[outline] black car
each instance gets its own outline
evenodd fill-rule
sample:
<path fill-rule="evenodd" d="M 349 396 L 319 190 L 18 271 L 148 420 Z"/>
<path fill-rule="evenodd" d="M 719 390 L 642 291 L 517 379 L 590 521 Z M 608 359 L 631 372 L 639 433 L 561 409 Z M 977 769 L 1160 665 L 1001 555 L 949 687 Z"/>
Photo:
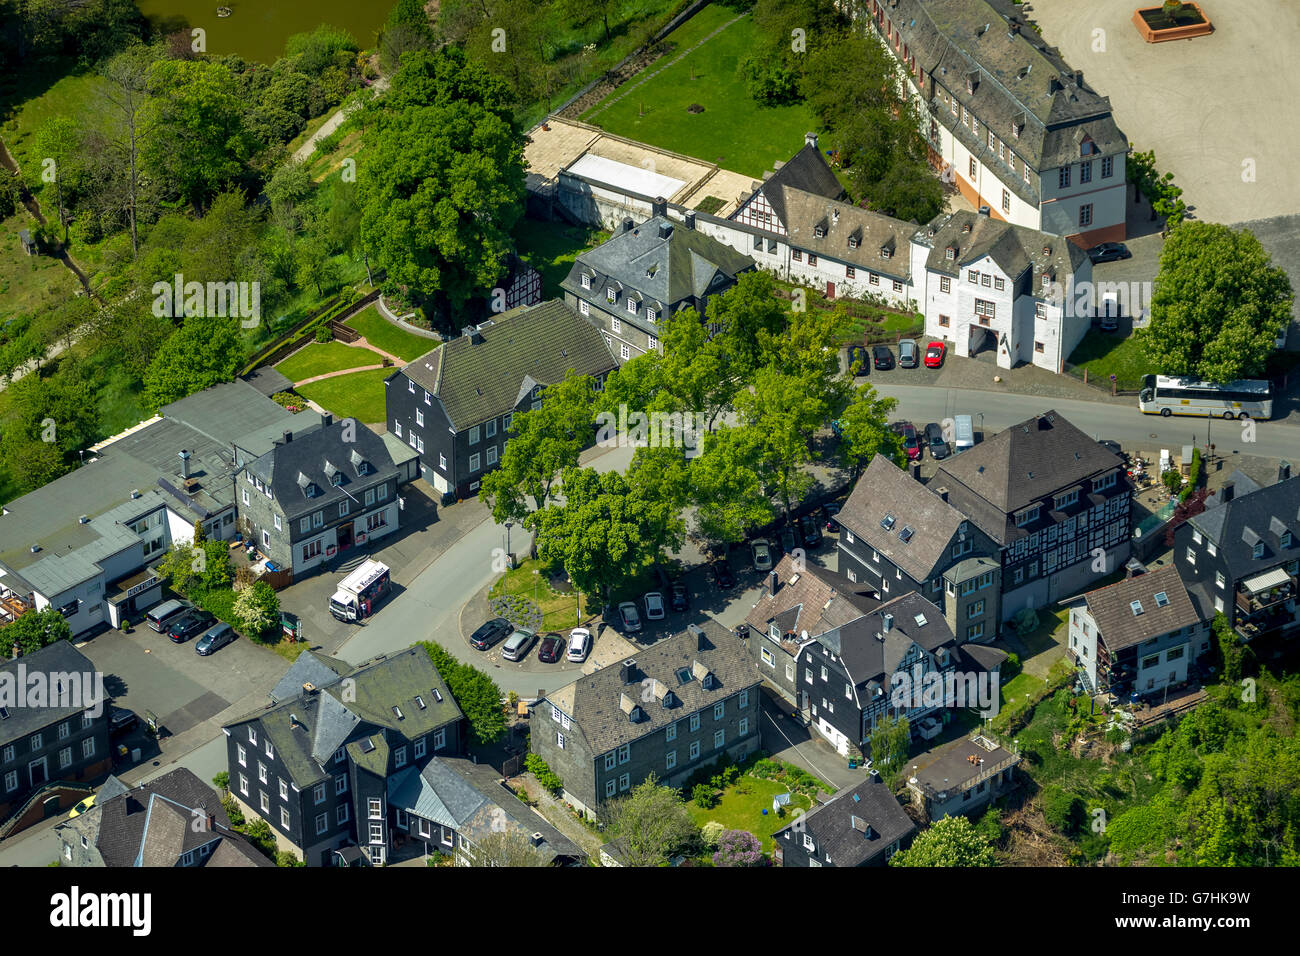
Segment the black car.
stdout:
<path fill-rule="evenodd" d="M 676 612 L 683 612 L 689 610 L 689 592 L 684 582 L 680 581 L 674 581 L 670 587 L 670 596 L 669 601 L 671 609 Z"/>
<path fill-rule="evenodd" d="M 128 709 L 112 706 L 110 710 L 110 736 L 118 736 L 126 733 L 138 725 L 138 718 L 136 714 Z"/>
<path fill-rule="evenodd" d="M 566 648 L 566 642 L 560 634 L 551 631 L 543 637 L 540 643 L 538 653 L 538 661 L 546 663 L 556 663 Z"/>
<path fill-rule="evenodd" d="M 942 460 L 949 456 L 949 448 L 941 426 L 936 423 L 928 423 L 924 430 L 925 443 L 933 460 Z"/>
<path fill-rule="evenodd" d="M 824 530 L 829 533 L 834 533 L 838 532 L 839 527 L 836 516 L 841 509 L 841 505 L 837 502 L 832 502 L 823 506 L 821 510 L 821 518 L 824 522 Z"/>
<path fill-rule="evenodd" d="M 734 587 L 736 583 L 734 574 L 725 558 L 719 558 L 711 562 L 710 566 L 716 585 L 721 589 L 729 589 Z"/>
<path fill-rule="evenodd" d="M 848 362 L 851 373 L 856 376 L 869 374 L 870 363 L 867 351 L 864 346 L 850 346 L 848 350 Z"/>
<path fill-rule="evenodd" d="M 480 626 L 471 636 L 469 640 L 470 644 L 476 649 L 485 651 L 514 631 L 514 627 L 506 619 L 499 617 L 491 620 Z"/>
<path fill-rule="evenodd" d="M 1105 242 L 1089 249 L 1086 253 L 1093 264 L 1127 259 L 1131 257 L 1131 253 L 1123 242 Z"/>
<path fill-rule="evenodd" d="M 182 643 L 212 627 L 216 622 L 216 618 L 208 612 L 195 610 L 185 613 L 168 624 L 167 633 L 170 640 L 174 643 Z"/>
<path fill-rule="evenodd" d="M 786 524 L 780 531 L 777 539 L 780 552 L 783 555 L 793 552 L 798 546 L 798 541 L 795 529 Z"/>
<path fill-rule="evenodd" d="M 874 363 L 874 367 L 878 370 L 889 370 L 894 368 L 895 362 L 893 353 L 889 347 L 882 345 L 878 345 L 873 347 L 872 351 Z"/>
<path fill-rule="evenodd" d="M 807 548 L 818 548 L 822 541 L 822 529 L 814 514 L 803 515 L 799 520 L 799 526 L 803 545 Z"/>

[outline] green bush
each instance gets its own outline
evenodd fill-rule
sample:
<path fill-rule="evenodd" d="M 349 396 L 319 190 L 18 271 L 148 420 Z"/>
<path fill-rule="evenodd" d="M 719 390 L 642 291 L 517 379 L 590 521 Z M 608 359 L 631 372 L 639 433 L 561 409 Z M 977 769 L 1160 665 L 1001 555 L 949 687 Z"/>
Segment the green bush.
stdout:
<path fill-rule="evenodd" d="M 227 795 L 222 801 L 222 806 L 231 822 L 232 827 L 240 827 L 246 821 L 242 811 L 233 796 Z"/>
<path fill-rule="evenodd" d="M 1042 791 L 1040 801 L 1046 821 L 1055 829 L 1069 836 L 1073 836 L 1081 828 L 1085 815 L 1085 808 L 1082 800 L 1077 796 L 1055 786 L 1049 786 Z"/>
<path fill-rule="evenodd" d="M 711 850 L 716 849 L 722 833 L 726 830 L 726 826 L 722 823 L 717 821 L 708 821 L 703 826 L 701 832 L 701 838 L 704 845 Z"/>
<path fill-rule="evenodd" d="M 707 784 L 701 783 L 694 786 L 692 793 L 692 800 L 702 809 L 711 809 L 717 805 L 719 801 L 715 788 Z"/>
<path fill-rule="evenodd" d="M 1203 466 L 1200 449 L 1194 447 L 1187 483 L 1183 487 L 1179 497 L 1180 502 L 1185 502 L 1196 489 L 1199 483 Z"/>
<path fill-rule="evenodd" d="M 540 755 L 529 753 L 525 759 L 525 769 L 533 774 L 544 788 L 554 795 L 558 795 L 562 792 L 563 786 L 561 778 L 552 771 Z"/>
<path fill-rule="evenodd" d="M 327 324 L 317 328 L 315 335 L 315 341 L 318 343 L 328 343 L 334 340 L 334 334 L 330 326 Z"/>
<path fill-rule="evenodd" d="M 1017 653 L 1010 652 L 1001 667 L 1000 674 L 1003 679 L 1009 680 L 1021 673 L 1022 667 L 1021 661 Z"/>

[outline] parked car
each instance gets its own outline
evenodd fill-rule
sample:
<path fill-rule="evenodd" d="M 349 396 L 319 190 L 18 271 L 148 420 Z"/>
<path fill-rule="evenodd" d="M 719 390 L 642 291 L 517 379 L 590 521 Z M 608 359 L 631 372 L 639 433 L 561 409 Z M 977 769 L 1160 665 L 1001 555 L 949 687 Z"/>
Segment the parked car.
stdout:
<path fill-rule="evenodd" d="M 894 368 L 895 360 L 892 352 L 888 346 L 882 345 L 875 345 L 872 350 L 874 366 L 876 370 L 889 370 Z"/>
<path fill-rule="evenodd" d="M 832 502 L 823 506 L 821 510 L 821 515 L 824 522 L 824 530 L 829 533 L 834 533 L 838 532 L 839 526 L 835 516 L 840 512 L 842 506 L 837 502 Z"/>
<path fill-rule="evenodd" d="M 717 558 L 709 564 L 717 587 L 721 589 L 729 589 L 735 586 L 736 580 L 730 566 L 725 558 Z"/>
<path fill-rule="evenodd" d="M 216 623 L 216 618 L 208 612 L 199 610 L 193 610 L 172 619 L 167 626 L 167 635 L 173 643 L 182 643 L 205 631 Z"/>
<path fill-rule="evenodd" d="M 870 360 L 865 346 L 858 346 L 854 345 L 849 347 L 848 352 L 848 363 L 850 371 L 856 376 L 869 374 Z"/>
<path fill-rule="evenodd" d="M 647 620 L 662 620 L 665 616 L 665 605 L 662 593 L 658 592 L 650 592 L 644 595 L 643 602 Z"/>
<path fill-rule="evenodd" d="M 795 550 L 799 545 L 795 529 L 788 524 L 783 526 L 778 536 L 779 546 L 782 555 L 789 554 Z"/>
<path fill-rule="evenodd" d="M 481 651 L 485 651 L 508 635 L 513 628 L 509 621 L 504 618 L 499 617 L 491 620 L 480 626 L 471 636 L 469 640 L 471 646 Z"/>
<path fill-rule="evenodd" d="M 670 590 L 669 602 L 672 610 L 676 612 L 686 612 L 689 608 L 689 592 L 684 582 L 679 580 L 672 583 Z"/>
<path fill-rule="evenodd" d="M 552 632 L 545 635 L 541 640 L 538 651 L 538 660 L 544 663 L 553 663 L 559 660 L 565 649 L 565 642 L 560 634 Z"/>
<path fill-rule="evenodd" d="M 916 341 L 912 339 L 903 339 L 898 343 L 899 358 L 898 363 L 900 368 L 911 369 L 917 368 L 919 364 L 919 354 L 918 345 Z"/>
<path fill-rule="evenodd" d="M 902 437 L 904 450 L 909 461 L 920 459 L 922 452 L 919 440 L 915 426 L 908 421 L 895 422 L 891 427 L 894 431 Z"/>
<path fill-rule="evenodd" d="M 822 532 L 820 524 L 814 514 L 806 514 L 799 519 L 799 525 L 802 543 L 806 548 L 814 549 L 820 546 L 822 542 Z"/>
<path fill-rule="evenodd" d="M 198 640 L 196 644 L 196 653 L 200 656 L 207 656 L 214 653 L 221 648 L 234 641 L 238 636 L 234 630 L 229 624 L 221 622 L 208 629 Z"/>
<path fill-rule="evenodd" d="M 642 631 L 642 623 L 635 604 L 629 601 L 618 604 L 618 611 L 623 630 L 628 633 L 636 633 Z"/>
<path fill-rule="evenodd" d="M 133 711 L 113 705 L 110 709 L 110 736 L 118 736 L 126 733 L 138 725 L 138 717 Z"/>
<path fill-rule="evenodd" d="M 975 446 L 975 435 L 973 427 L 972 415 L 955 415 L 954 420 L 954 454 L 958 454 Z"/>
<path fill-rule="evenodd" d="M 145 617 L 147 625 L 156 632 L 162 632 L 166 630 L 168 624 L 183 614 L 193 609 L 193 604 L 183 600 L 169 600 L 148 611 Z"/>
<path fill-rule="evenodd" d="M 502 648 L 501 655 L 502 659 L 512 661 L 521 661 L 526 657 L 537 637 L 534 632 L 522 628 L 514 630 Z"/>
<path fill-rule="evenodd" d="M 1119 327 L 1119 321 L 1123 316 L 1123 311 L 1116 292 L 1104 292 L 1099 307 L 1099 323 L 1102 331 L 1117 331 Z"/>
<path fill-rule="evenodd" d="M 942 427 L 936 423 L 930 423 L 925 426 L 924 434 L 925 443 L 933 460 L 942 460 L 949 456 L 949 448 L 944 436 Z"/>
<path fill-rule="evenodd" d="M 755 570 L 764 573 L 771 570 L 775 563 L 774 556 L 770 541 L 764 537 L 751 541 L 750 546 L 753 566 Z"/>
<path fill-rule="evenodd" d="M 946 353 L 946 344 L 942 341 L 931 341 L 927 346 L 924 361 L 926 368 L 938 368 L 942 367 Z"/>
<path fill-rule="evenodd" d="M 1092 263 L 1095 264 L 1131 258 L 1131 253 L 1123 242 L 1104 242 L 1087 250 L 1087 254 Z"/>
<path fill-rule="evenodd" d="M 585 661 L 592 647 L 592 639 L 590 631 L 586 628 L 574 628 L 570 633 L 566 657 L 569 662 L 581 663 Z"/>

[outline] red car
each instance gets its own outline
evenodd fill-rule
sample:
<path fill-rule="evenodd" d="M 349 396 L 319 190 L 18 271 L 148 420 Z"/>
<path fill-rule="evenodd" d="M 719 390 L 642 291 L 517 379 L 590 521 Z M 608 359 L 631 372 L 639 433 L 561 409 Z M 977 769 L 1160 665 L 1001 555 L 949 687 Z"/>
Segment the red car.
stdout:
<path fill-rule="evenodd" d="M 892 427 L 894 431 L 902 437 L 904 450 L 909 461 L 921 459 L 922 451 L 916 428 L 909 422 L 895 422 Z"/>
<path fill-rule="evenodd" d="M 946 344 L 942 341 L 932 341 L 927 346 L 924 359 L 924 363 L 927 368 L 939 368 L 942 366 L 946 352 Z"/>
<path fill-rule="evenodd" d="M 559 660 L 562 652 L 566 649 L 564 639 L 557 633 L 552 632 L 545 635 L 540 643 L 538 653 L 538 660 L 545 663 L 553 663 Z"/>

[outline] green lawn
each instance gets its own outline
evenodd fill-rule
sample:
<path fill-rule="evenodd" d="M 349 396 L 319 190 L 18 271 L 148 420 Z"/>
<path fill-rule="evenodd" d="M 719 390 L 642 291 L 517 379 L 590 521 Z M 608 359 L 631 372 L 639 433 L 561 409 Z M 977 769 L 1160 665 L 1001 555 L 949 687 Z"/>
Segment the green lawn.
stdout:
<path fill-rule="evenodd" d="M 634 77 L 580 118 L 610 132 L 710 162 L 758 179 L 779 160 L 788 160 L 803 144 L 804 134 L 819 127 L 806 104 L 761 108 L 751 98 L 737 69 L 755 45 L 755 30 L 748 15 L 688 54 L 683 52 L 736 16 L 735 9 L 711 4 L 668 37 L 677 49 L 650 67 L 659 71 L 653 78 Z M 686 112 L 693 103 L 705 107 L 702 113 Z"/>
<path fill-rule="evenodd" d="M 410 333 L 389 321 L 380 314 L 376 306 L 372 305 L 346 321 L 345 324 L 361 333 L 369 343 L 408 362 L 413 360 L 439 346 L 438 340 L 427 338 Z"/>
<path fill-rule="evenodd" d="M 567 276 L 578 254 L 587 249 L 593 248 L 609 238 L 608 232 L 569 225 L 560 222 L 547 222 L 531 219 L 520 219 L 514 230 L 518 252 L 521 258 L 539 271 L 542 277 L 544 300 L 561 296 L 560 284 Z"/>
<path fill-rule="evenodd" d="M 542 630 L 565 632 L 578 624 L 576 593 L 563 593 L 552 591 L 547 582 L 547 575 L 537 560 L 523 560 L 516 569 L 505 572 L 492 587 L 489 597 L 493 598 L 508 594 L 525 598 L 536 603 L 543 613 Z M 520 548 L 527 545 L 526 537 L 518 540 Z M 593 609 L 587 608 L 589 614 Z M 528 532 L 521 532 L 526 536 Z"/>
<path fill-rule="evenodd" d="M 44 307 L 72 296 L 80 286 L 73 274 L 65 268 L 59 260 L 46 256 L 30 256 L 23 252 L 18 236 L 21 229 L 26 229 L 34 234 L 37 224 L 24 210 L 0 223 L 0 323 L 16 316 L 41 311 Z"/>
<path fill-rule="evenodd" d="M 1088 369 L 1089 381 L 1105 386 L 1111 374 L 1117 375 L 1116 386 L 1121 389 L 1140 389 L 1142 377 L 1152 371 L 1150 363 L 1134 336 L 1121 337 L 1114 333 L 1106 333 L 1092 328 L 1068 358 L 1068 362 L 1082 369 Z"/>
<path fill-rule="evenodd" d="M 383 360 L 382 356 L 367 349 L 349 346 L 336 341 L 325 343 L 313 343 L 299 350 L 278 364 L 275 368 L 292 381 L 297 382 L 315 376 L 331 372 L 380 364 Z"/>
<path fill-rule="evenodd" d="M 770 854 L 773 848 L 772 834 L 791 823 L 791 810 L 795 807 L 811 810 L 812 800 L 805 795 L 794 793 L 784 818 L 777 817 L 772 810 L 772 801 L 776 795 L 789 792 L 789 787 L 774 780 L 765 780 L 743 775 L 724 791 L 717 806 L 706 811 L 692 801 L 687 804 L 689 812 L 696 824 L 702 826 L 711 820 L 722 823 L 726 828 L 748 830 L 761 840 L 764 853 Z"/>
<path fill-rule="evenodd" d="M 386 368 L 354 373 L 320 381 L 295 389 L 298 393 L 315 402 L 339 418 L 352 417 L 363 423 L 380 423 L 386 420 L 384 379 L 393 373 L 393 368 Z"/>

